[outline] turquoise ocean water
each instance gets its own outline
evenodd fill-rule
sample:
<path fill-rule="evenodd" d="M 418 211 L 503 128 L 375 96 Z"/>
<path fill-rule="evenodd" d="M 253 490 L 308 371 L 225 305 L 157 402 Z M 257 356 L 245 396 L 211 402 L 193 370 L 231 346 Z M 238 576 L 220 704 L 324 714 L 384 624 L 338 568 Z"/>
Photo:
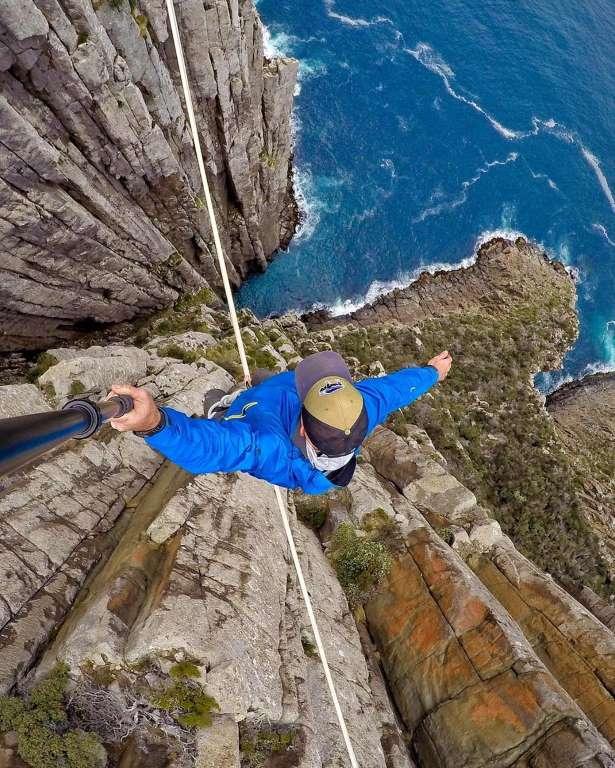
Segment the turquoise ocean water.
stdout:
<path fill-rule="evenodd" d="M 289 251 L 278 256 L 267 272 L 252 279 L 239 291 L 239 303 L 262 315 L 325 305 L 338 312 L 353 308 L 393 286 L 410 282 L 422 269 L 470 263 L 478 242 L 496 232 L 521 233 L 535 240 L 574 271 L 578 284 L 581 336 L 560 372 L 539 377 L 540 386 L 548 390 L 567 378 L 615 368 L 615 3 L 608 0 L 397 0 L 259 0 L 259 10 L 268 28 L 268 51 L 295 56 L 301 61 L 295 113 L 297 188 L 307 216 Z"/>

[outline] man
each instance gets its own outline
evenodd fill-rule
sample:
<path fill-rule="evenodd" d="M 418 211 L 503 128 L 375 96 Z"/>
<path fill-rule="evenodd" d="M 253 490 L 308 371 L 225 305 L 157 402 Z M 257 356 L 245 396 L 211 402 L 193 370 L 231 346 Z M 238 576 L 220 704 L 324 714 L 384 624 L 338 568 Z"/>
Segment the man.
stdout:
<path fill-rule="evenodd" d="M 390 375 L 353 382 L 347 365 L 338 353 L 327 351 L 308 356 L 293 371 L 273 375 L 262 383 L 241 392 L 233 399 L 228 397 L 209 410 L 210 419 L 194 419 L 168 407 L 158 408 L 148 390 L 125 385 L 114 385 L 111 393 L 131 395 L 134 400 L 134 411 L 110 423 L 119 431 L 132 430 L 146 439 L 147 444 L 186 470 L 197 473 L 242 471 L 280 486 L 292 489 L 299 488 L 310 494 L 319 494 L 348 485 L 353 475 L 360 447 L 366 437 L 394 411 L 410 404 L 447 376 L 453 361 L 447 350 L 432 358 L 427 366 L 406 368 Z"/>

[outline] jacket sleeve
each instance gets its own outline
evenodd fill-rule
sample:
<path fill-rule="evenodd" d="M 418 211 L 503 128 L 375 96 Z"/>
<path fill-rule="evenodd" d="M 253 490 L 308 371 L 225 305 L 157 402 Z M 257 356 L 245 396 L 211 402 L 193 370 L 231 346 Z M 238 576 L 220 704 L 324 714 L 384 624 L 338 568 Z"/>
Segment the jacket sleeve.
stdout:
<path fill-rule="evenodd" d="M 148 445 L 187 471 L 197 474 L 217 472 L 249 471 L 255 463 L 256 445 L 253 431 L 247 422 L 221 422 L 204 419 L 192 419 L 185 414 L 165 406 L 166 425 L 159 433 L 144 439 Z"/>
<path fill-rule="evenodd" d="M 370 416 L 369 430 L 374 429 L 377 425 L 382 424 L 393 411 L 408 406 L 428 391 L 438 380 L 438 371 L 430 365 L 423 367 L 410 367 L 382 377 L 367 379 L 359 383 L 357 387 L 369 402 L 368 412 Z"/>

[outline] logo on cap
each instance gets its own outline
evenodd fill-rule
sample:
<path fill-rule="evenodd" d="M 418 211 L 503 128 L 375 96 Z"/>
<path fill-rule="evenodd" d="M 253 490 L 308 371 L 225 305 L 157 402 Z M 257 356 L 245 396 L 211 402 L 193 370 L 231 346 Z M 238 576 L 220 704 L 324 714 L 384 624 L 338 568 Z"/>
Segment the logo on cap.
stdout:
<path fill-rule="evenodd" d="M 333 394 L 343 389 L 345 384 L 340 380 L 335 381 L 328 381 L 321 386 L 318 391 L 319 396 L 325 396 Z"/>

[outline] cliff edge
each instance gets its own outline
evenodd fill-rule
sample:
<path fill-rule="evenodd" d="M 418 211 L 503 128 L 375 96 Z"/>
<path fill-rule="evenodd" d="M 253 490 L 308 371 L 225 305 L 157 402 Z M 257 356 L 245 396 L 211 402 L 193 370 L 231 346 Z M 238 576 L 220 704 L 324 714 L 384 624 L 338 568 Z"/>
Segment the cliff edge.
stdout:
<path fill-rule="evenodd" d="M 43 349 L 104 325 L 145 316 L 172 304 L 181 293 L 219 283 L 194 150 L 188 126 L 164 1 L 153 0 L 87 0 L 78 3 L 41 0 L 0 4 L 0 213 L 2 241 L 0 272 L 0 350 Z M 291 113 L 298 65 L 294 60 L 264 58 L 262 25 L 251 0 L 178 3 L 177 11 L 205 158 L 232 279 L 236 285 L 252 270 L 264 269 L 271 253 L 290 242 L 298 213 L 293 199 Z"/>

